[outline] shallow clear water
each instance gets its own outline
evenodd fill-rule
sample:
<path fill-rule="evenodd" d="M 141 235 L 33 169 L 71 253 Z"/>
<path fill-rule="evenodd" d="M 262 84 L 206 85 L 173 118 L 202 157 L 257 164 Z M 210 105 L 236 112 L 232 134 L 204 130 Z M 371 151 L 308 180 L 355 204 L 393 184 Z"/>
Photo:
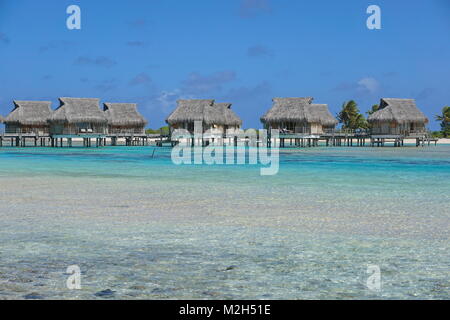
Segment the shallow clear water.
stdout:
<path fill-rule="evenodd" d="M 274 176 L 260 176 L 260 166 L 242 166 L 172 165 L 169 149 L 158 148 L 153 155 L 153 147 L 121 147 L 96 149 L 0 148 L 0 299 L 29 298 L 100 299 L 104 298 L 125 299 L 289 299 L 340 298 L 379 299 L 450 299 L 450 145 L 421 148 L 410 147 L 400 148 L 317 148 L 281 151 L 279 173 Z M 70 264 L 81 267 L 81 290 L 67 290 L 65 270 Z M 382 287 L 380 291 L 371 291 L 366 287 L 368 265 L 378 265 L 381 270 Z M 114 293 L 101 297 L 94 294 L 108 288 Z"/>

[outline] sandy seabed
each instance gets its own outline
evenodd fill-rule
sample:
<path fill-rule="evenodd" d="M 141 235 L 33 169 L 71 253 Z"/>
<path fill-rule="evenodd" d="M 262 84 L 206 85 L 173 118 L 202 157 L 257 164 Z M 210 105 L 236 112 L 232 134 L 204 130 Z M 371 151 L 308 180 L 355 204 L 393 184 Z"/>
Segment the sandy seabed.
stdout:
<path fill-rule="evenodd" d="M 155 157 L 149 158 L 152 148 L 106 148 L 102 150 L 48 150 L 28 149 L 0 151 L 0 181 L 3 187 L 0 191 L 0 299 L 302 299 L 448 299 L 450 290 L 449 264 L 450 196 L 450 146 L 421 148 L 322 148 L 282 151 L 279 175 L 261 178 L 259 168 L 214 166 L 173 166 L 167 152 L 158 150 Z M 379 265 L 382 277 L 382 290 L 375 292 L 366 287 L 368 265 Z M 82 290 L 68 290 L 66 268 L 77 264 L 81 270 Z"/>

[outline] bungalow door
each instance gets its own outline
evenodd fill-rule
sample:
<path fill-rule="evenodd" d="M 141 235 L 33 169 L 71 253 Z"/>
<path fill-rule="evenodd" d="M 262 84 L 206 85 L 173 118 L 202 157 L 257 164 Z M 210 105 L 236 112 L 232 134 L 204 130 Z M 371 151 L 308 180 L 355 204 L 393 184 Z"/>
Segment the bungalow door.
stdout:
<path fill-rule="evenodd" d="M 194 132 L 194 122 L 190 122 L 186 124 L 186 128 L 192 135 Z"/>

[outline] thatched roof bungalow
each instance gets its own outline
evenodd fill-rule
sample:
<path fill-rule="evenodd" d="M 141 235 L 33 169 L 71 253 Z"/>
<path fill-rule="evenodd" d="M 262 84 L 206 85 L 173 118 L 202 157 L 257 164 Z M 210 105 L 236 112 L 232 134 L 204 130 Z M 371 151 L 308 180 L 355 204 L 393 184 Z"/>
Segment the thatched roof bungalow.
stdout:
<path fill-rule="evenodd" d="M 261 117 L 261 121 L 266 129 L 278 129 L 288 133 L 318 134 L 333 131 L 338 122 L 329 111 L 327 104 L 312 104 L 313 98 L 311 97 L 299 97 L 297 98 L 274 98 L 272 108 L 267 111 L 265 115 Z"/>
<path fill-rule="evenodd" d="M 242 120 L 231 109 L 231 103 L 217 103 L 213 100 L 203 100 L 177 100 L 177 108 L 167 117 L 166 121 L 171 128 L 171 132 L 174 129 L 185 129 L 192 133 L 194 130 L 194 121 L 201 121 L 203 125 L 203 131 L 210 130 L 211 132 L 219 134 L 224 133 L 228 130 L 235 130 L 240 128 L 242 124 Z"/>
<path fill-rule="evenodd" d="M 144 134 L 147 123 L 146 119 L 139 113 L 137 109 L 137 105 L 132 103 L 104 103 L 104 112 L 106 117 L 108 121 L 108 134 Z"/>
<path fill-rule="evenodd" d="M 8 116 L 3 121 L 5 124 L 5 133 L 22 133 L 24 134 L 31 133 L 43 135 L 49 133 L 49 127 L 47 122 L 51 115 L 51 101 L 22 101 L 14 100 L 14 108 Z"/>
<path fill-rule="evenodd" d="M 83 134 L 87 133 L 100 134 L 105 134 L 107 131 L 107 120 L 104 112 L 99 109 L 99 99 L 93 98 L 70 98 L 64 97 L 59 99 L 60 105 L 53 113 L 49 120 L 51 134 Z"/>
<path fill-rule="evenodd" d="M 380 104 L 380 109 L 369 116 L 368 121 L 371 126 L 371 132 L 375 135 L 402 135 L 407 136 L 422 135 L 426 133 L 426 125 L 429 121 L 428 119 L 417 107 L 414 99 L 382 98 Z"/>

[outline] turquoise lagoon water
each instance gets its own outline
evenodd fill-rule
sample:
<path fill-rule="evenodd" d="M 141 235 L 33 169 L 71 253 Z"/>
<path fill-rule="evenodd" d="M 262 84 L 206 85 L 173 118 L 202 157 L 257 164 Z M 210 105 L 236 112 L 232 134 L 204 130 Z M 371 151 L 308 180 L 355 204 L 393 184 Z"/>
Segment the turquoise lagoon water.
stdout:
<path fill-rule="evenodd" d="M 176 166 L 170 161 L 170 149 L 146 147 L 123 147 L 94 149 L 0 148 L 0 299 L 28 298 L 47 299 L 396 299 L 450 299 L 450 145 L 420 148 L 411 147 L 399 148 L 317 148 L 281 151 L 279 174 L 272 176 L 260 176 L 260 166 L 188 165 Z M 377 292 L 366 287 L 368 265 L 380 266 L 382 286 Z M 66 268 L 77 264 L 81 270 L 81 290 L 68 290 Z M 110 289 L 105 295 L 95 294 Z"/>

